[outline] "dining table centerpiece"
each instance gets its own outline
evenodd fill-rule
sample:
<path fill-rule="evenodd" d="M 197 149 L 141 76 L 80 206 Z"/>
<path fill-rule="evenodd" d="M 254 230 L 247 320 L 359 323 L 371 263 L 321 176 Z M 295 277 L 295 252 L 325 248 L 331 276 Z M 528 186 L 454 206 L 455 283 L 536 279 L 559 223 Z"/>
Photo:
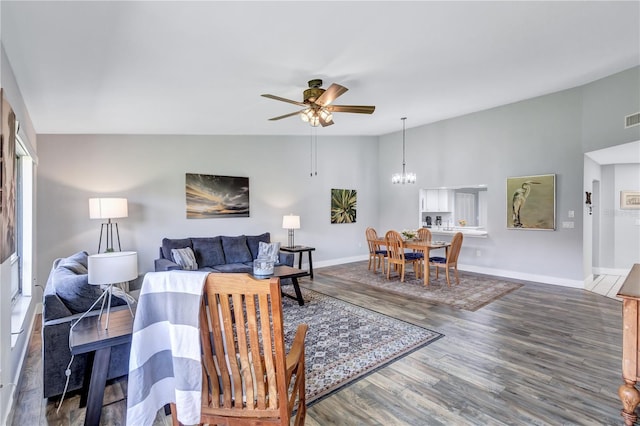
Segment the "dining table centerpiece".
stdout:
<path fill-rule="evenodd" d="M 401 233 L 404 239 L 407 240 L 412 240 L 416 238 L 417 234 L 418 233 L 414 230 L 402 230 Z"/>

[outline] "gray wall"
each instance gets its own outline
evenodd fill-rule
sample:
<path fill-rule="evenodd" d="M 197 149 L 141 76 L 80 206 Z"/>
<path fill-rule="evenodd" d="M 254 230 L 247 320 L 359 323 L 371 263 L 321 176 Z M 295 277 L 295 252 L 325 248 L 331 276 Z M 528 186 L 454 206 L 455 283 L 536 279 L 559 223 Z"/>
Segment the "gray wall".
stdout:
<path fill-rule="evenodd" d="M 373 224 L 381 234 L 389 229 L 415 228 L 419 188 L 488 184 L 488 239 L 465 238 L 460 262 L 466 269 L 565 285 L 581 286 L 586 273 L 583 267 L 583 152 L 640 139 L 640 128 L 621 130 L 622 117 L 640 109 L 638 94 L 628 88 L 640 86 L 639 67 L 584 86 L 432 124 L 406 130 L 407 170 L 418 173 L 417 185 L 393 186 L 389 177 L 402 168 L 401 122 L 398 116 L 398 132 L 380 137 L 319 137 L 319 176 L 309 177 L 310 143 L 307 137 L 149 136 L 93 136 L 39 135 L 38 214 L 39 276 L 44 281 L 51 260 L 81 249 L 96 251 L 100 224 L 88 219 L 87 198 L 100 195 L 124 196 L 130 200 L 130 218 L 119 220 L 123 249 L 136 249 L 140 254 L 140 273 L 150 270 L 162 237 L 272 232 L 274 240 L 286 241 L 286 232 L 280 228 L 283 213 L 300 213 L 303 227 L 296 234 L 298 242 L 318 247 L 315 257 L 320 265 L 365 258 L 364 229 Z M 251 217 L 247 219 L 185 220 L 184 176 L 186 172 L 242 176 L 251 178 Z M 553 173 L 557 174 L 557 231 L 506 230 L 505 177 Z M 331 188 L 358 189 L 358 220 L 354 225 L 330 225 L 329 220 L 329 196 Z M 560 224 L 573 221 L 574 229 L 562 229 Z M 575 218 L 568 218 L 568 211 L 575 211 Z"/>
<path fill-rule="evenodd" d="M 583 264 L 583 183 L 584 151 L 639 140 L 640 128 L 623 129 L 623 117 L 640 109 L 640 101 L 637 89 L 640 85 L 640 68 L 636 67 L 588 85 L 408 130 L 406 138 L 407 152 L 407 170 L 417 172 L 417 185 L 400 187 L 390 183 L 390 175 L 401 168 L 401 132 L 382 136 L 379 143 L 380 173 L 380 225 L 381 230 L 415 227 L 419 188 L 484 184 L 488 185 L 488 239 L 465 238 L 459 262 L 466 269 L 545 282 L 580 286 L 586 276 Z M 506 230 L 506 177 L 556 173 L 556 231 Z M 573 222 L 574 229 L 562 229 L 562 222 Z M 569 211 L 574 211 L 575 218 L 569 218 Z"/>
<path fill-rule="evenodd" d="M 138 250 L 140 275 L 151 270 L 163 237 L 174 237 L 253 234 L 271 231 L 273 241 L 287 242 L 287 231 L 282 229 L 282 215 L 292 213 L 301 215 L 301 229 L 296 232 L 296 243 L 315 246 L 314 260 L 320 265 L 354 257 L 366 258 L 365 227 L 377 223 L 377 157 L 375 137 L 318 137 L 318 175 L 310 178 L 310 141 L 308 137 L 168 136 L 151 136 L 39 135 L 39 153 L 41 160 L 38 177 L 39 278 L 44 283 L 53 259 L 81 250 L 96 253 L 98 246 L 100 222 L 89 219 L 88 198 L 99 196 L 121 196 L 129 199 L 129 217 L 118 220 L 122 249 Z M 185 172 L 250 177 L 250 218 L 185 219 Z M 355 224 L 330 224 L 330 192 L 332 188 L 356 189 L 358 193 L 357 220 Z"/>

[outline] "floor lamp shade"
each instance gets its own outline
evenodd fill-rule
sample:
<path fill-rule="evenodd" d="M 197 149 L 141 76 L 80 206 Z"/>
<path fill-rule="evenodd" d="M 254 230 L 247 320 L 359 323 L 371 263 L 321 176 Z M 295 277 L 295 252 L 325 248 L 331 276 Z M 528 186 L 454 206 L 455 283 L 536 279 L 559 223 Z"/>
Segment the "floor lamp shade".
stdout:
<path fill-rule="evenodd" d="M 89 203 L 90 219 L 110 219 L 128 217 L 128 206 L 126 198 L 90 198 Z"/>
<path fill-rule="evenodd" d="M 292 215 L 287 215 L 283 216 L 282 228 L 288 229 L 288 247 L 295 247 L 294 240 L 294 229 L 300 229 L 300 216 L 291 214 Z"/>

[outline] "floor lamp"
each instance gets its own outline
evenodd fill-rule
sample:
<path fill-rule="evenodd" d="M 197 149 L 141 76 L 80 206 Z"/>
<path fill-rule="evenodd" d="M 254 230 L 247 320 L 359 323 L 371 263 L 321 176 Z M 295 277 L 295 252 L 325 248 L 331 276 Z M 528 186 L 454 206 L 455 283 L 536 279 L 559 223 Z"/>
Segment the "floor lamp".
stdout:
<path fill-rule="evenodd" d="M 137 263 L 137 252 L 129 251 L 117 252 L 101 253 L 88 256 L 88 283 L 92 285 L 105 285 L 103 292 L 93 304 L 88 311 L 83 314 L 74 325 L 78 323 L 84 317 L 100 302 L 102 302 L 98 321 L 99 323 L 106 304 L 107 304 L 105 329 L 108 329 L 109 321 L 109 315 L 111 307 L 111 299 L 113 291 L 113 286 L 121 283 L 125 283 L 137 278 L 138 274 Z M 133 313 L 126 297 L 124 298 L 133 317 Z"/>
<path fill-rule="evenodd" d="M 118 226 L 117 222 L 112 222 L 111 219 L 128 217 L 128 207 L 126 198 L 89 198 L 89 207 L 90 219 L 105 219 L 108 221 L 102 223 L 101 227 L 98 251 L 100 253 L 102 243 L 103 235 L 106 235 L 106 245 L 105 252 L 114 252 L 114 240 L 113 229 L 115 224 L 116 235 L 118 246 L 118 251 L 122 251 L 121 250 Z"/>

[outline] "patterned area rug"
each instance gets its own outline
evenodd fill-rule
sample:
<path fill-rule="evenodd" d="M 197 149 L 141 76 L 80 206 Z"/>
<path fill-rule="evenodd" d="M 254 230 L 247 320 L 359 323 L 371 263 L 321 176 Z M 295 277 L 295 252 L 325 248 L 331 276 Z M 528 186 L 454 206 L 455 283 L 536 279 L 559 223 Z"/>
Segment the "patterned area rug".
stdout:
<path fill-rule="evenodd" d="M 416 279 L 411 266 L 405 274 L 405 282 L 401 282 L 397 274 L 392 274 L 389 281 L 379 268 L 377 274 L 367 268 L 369 262 L 363 261 L 316 269 L 314 273 L 340 277 L 340 279 L 353 281 L 412 297 L 424 299 L 435 303 L 444 304 L 460 309 L 474 311 L 522 286 L 522 284 L 502 280 L 487 276 L 473 275 L 459 271 L 460 284 L 455 284 L 454 278 L 450 288 L 447 284 L 444 271 L 440 271 L 439 279 L 435 280 L 435 272 L 432 267 L 429 287 L 425 287 L 423 279 Z"/>
<path fill-rule="evenodd" d="M 306 376 L 306 396 L 308 405 L 365 375 L 395 360 L 440 338 L 442 334 L 354 305 L 314 291 L 301 288 L 306 304 L 300 307 L 295 300 L 283 298 L 284 325 L 286 338 L 285 347 L 290 348 L 298 323 L 307 323 L 309 328 L 305 342 Z"/>

